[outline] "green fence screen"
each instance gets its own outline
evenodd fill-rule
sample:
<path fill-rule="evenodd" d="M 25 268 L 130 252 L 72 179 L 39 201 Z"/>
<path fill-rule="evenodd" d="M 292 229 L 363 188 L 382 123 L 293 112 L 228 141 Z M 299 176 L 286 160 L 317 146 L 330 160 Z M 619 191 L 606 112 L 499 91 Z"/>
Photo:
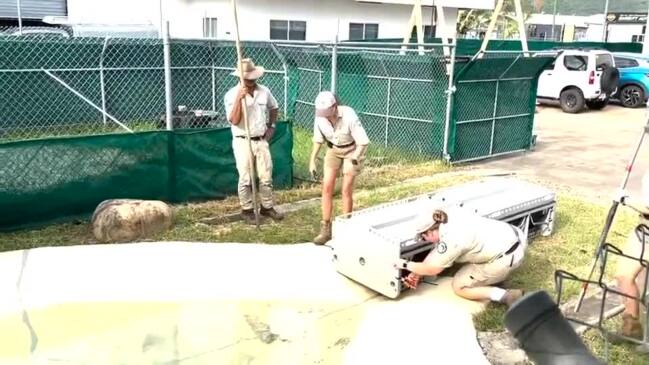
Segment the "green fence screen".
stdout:
<path fill-rule="evenodd" d="M 100 202 L 106 199 L 125 198 L 156 199 L 172 202 L 219 198 L 236 193 L 238 177 L 231 147 L 231 133 L 229 128 L 196 131 L 160 131 L 34 140 L 7 143 L 0 146 L 0 160 L 4 162 L 0 171 L 0 230 L 8 230 L 89 215 Z M 271 144 L 274 166 L 274 183 L 277 188 L 292 187 L 293 163 L 292 153 L 293 141 L 291 123 L 278 123 L 278 128 Z"/>
<path fill-rule="evenodd" d="M 463 66 L 455 78 L 456 91 L 454 96 L 449 144 L 449 153 L 453 162 L 484 158 L 510 152 L 527 150 L 531 148 L 538 76 L 553 59 L 549 57 L 523 57 L 519 54 L 514 56 L 503 54 L 487 54 L 485 58 L 474 60 Z"/>

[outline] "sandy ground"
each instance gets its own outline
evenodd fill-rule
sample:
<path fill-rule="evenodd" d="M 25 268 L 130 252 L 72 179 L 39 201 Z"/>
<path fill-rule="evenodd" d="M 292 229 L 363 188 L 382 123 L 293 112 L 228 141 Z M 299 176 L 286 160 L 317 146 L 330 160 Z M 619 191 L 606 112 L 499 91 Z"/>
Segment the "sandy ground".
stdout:
<path fill-rule="evenodd" d="M 469 166 L 514 172 L 522 177 L 543 182 L 546 185 L 555 185 L 578 195 L 606 203 L 610 201 L 619 187 L 629 160 L 646 123 L 645 108 L 631 109 L 610 105 L 602 111 L 585 111 L 579 114 L 571 114 L 563 113 L 560 108 L 552 106 L 540 106 L 535 121 L 535 132 L 538 136 L 535 150 L 526 153 L 474 163 Z M 628 192 L 632 195 L 639 195 L 641 176 L 649 166 L 649 138 L 647 138 L 639 154 L 628 185 Z"/>
<path fill-rule="evenodd" d="M 486 364 L 472 324 L 471 314 L 481 309 L 481 305 L 461 299 L 453 294 L 448 279 L 440 279 L 436 285 L 424 284 L 418 291 L 406 293 L 397 300 L 387 299 L 336 273 L 331 262 L 331 249 L 310 244 L 286 245 L 173 243 L 147 243 L 143 244 L 80 246 L 35 249 L 0 254 L 0 359 L 1 364 L 285 364 L 444 363 Z"/>

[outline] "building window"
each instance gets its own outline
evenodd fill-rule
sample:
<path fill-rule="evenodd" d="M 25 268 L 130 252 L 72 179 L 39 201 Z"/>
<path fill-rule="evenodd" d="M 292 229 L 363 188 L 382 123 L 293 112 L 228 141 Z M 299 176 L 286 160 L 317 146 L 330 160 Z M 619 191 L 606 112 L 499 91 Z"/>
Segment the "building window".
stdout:
<path fill-rule="evenodd" d="M 379 24 L 375 23 L 349 23 L 349 40 L 372 40 L 378 38 Z"/>
<path fill-rule="evenodd" d="M 217 18 L 209 18 L 205 17 L 207 18 L 203 18 L 203 37 L 206 38 L 217 38 Z"/>
<path fill-rule="evenodd" d="M 270 40 L 299 40 L 303 41 L 306 40 L 306 21 L 298 21 L 276 20 L 270 20 Z"/>
<path fill-rule="evenodd" d="M 434 30 L 433 26 L 429 25 L 424 25 L 423 29 L 424 37 L 425 38 L 432 38 L 434 34 Z M 418 38 L 417 37 L 416 31 L 416 27 L 413 27 L 411 34 L 411 38 L 414 39 Z"/>

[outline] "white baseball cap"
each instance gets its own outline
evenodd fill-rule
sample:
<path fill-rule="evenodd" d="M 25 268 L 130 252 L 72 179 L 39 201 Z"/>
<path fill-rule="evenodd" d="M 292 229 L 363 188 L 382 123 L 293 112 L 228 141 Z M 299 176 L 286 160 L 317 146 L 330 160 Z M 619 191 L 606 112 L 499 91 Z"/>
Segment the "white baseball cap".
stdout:
<path fill-rule="evenodd" d="M 316 116 L 321 117 L 328 117 L 333 115 L 335 108 L 333 107 L 337 105 L 337 100 L 335 95 L 330 91 L 321 91 L 317 96 L 315 100 Z"/>

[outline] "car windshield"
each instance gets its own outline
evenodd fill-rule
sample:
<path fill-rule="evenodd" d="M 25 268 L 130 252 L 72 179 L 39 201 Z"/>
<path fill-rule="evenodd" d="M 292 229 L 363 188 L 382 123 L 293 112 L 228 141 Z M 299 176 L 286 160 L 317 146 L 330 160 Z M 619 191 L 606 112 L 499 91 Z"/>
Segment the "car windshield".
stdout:
<path fill-rule="evenodd" d="M 598 54 L 596 57 L 596 69 L 597 71 L 601 71 L 605 69 L 613 66 L 613 57 L 609 54 Z"/>

